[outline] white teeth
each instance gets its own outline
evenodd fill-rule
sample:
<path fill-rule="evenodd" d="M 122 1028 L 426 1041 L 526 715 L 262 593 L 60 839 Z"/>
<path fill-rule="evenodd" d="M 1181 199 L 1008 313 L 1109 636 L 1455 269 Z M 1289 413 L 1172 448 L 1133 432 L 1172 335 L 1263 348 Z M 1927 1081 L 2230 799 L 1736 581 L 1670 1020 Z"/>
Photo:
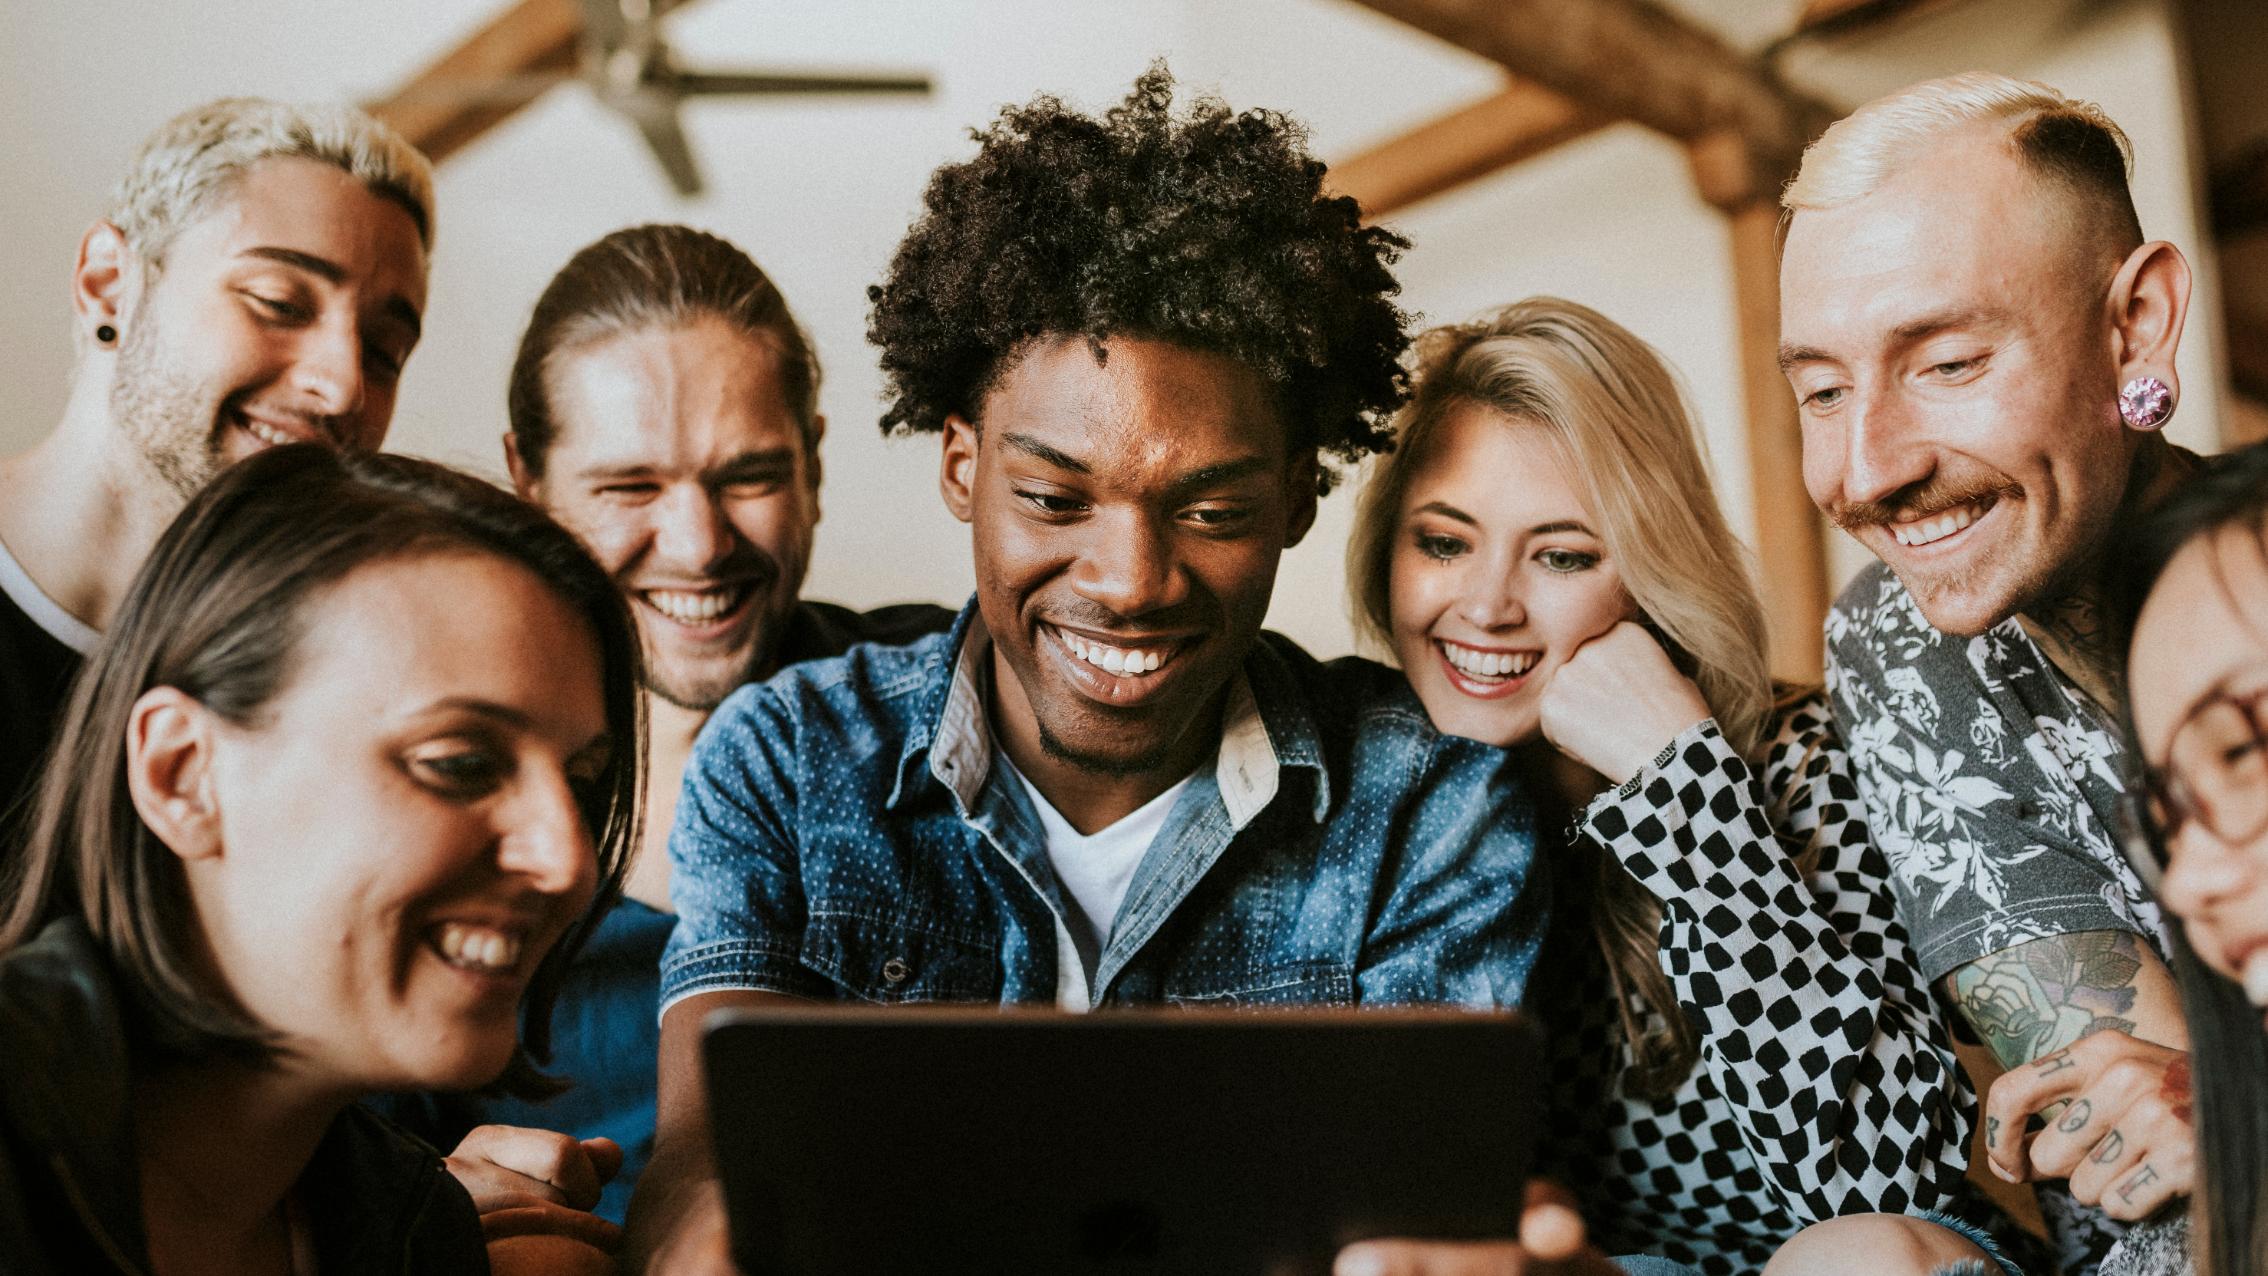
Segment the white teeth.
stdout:
<path fill-rule="evenodd" d="M 1970 526 L 1990 507 L 1990 501 L 1960 507 L 1934 517 L 1890 525 L 1894 536 L 1900 545 L 1913 546 L 1925 545 L 1950 536 Z"/>
<path fill-rule="evenodd" d="M 1112 647 L 1090 641 L 1058 628 L 1055 632 L 1073 656 L 1115 675 L 1142 676 L 1160 669 L 1168 657 L 1168 649 L 1128 649 Z"/>
<path fill-rule="evenodd" d="M 1498 679 L 1522 675 L 1531 670 L 1540 659 L 1541 653 L 1536 651 L 1510 652 L 1489 652 L 1467 647 L 1444 640 L 1440 645 L 1450 664 L 1460 672 L 1472 677 Z"/>
<path fill-rule="evenodd" d="M 438 930 L 434 945 L 445 959 L 458 966 L 493 971 L 509 970 L 517 966 L 521 955 L 523 941 L 520 936 L 460 923 L 444 923 Z"/>
<path fill-rule="evenodd" d="M 246 430 L 262 442 L 271 446 L 280 446 L 289 444 L 295 441 L 292 437 L 258 420 L 247 417 L 242 419 Z"/>
<path fill-rule="evenodd" d="M 735 586 L 698 591 L 672 590 L 650 590 L 643 593 L 644 599 L 656 610 L 675 622 L 691 625 L 711 622 L 733 610 L 745 595 L 745 588 Z"/>
<path fill-rule="evenodd" d="M 2262 949 L 2255 952 L 2246 962 L 2241 972 L 2243 986 L 2248 999 L 2254 1006 L 2268 1006 L 2268 949 Z"/>

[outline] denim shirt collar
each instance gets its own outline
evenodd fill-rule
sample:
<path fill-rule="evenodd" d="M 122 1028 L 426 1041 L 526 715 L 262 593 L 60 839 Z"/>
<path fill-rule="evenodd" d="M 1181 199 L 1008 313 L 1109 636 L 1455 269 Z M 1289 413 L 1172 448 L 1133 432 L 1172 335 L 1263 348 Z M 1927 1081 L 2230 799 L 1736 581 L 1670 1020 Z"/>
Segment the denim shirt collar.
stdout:
<path fill-rule="evenodd" d="M 1320 825 L 1328 816 L 1332 793 L 1316 729 L 1279 654 L 1256 642 L 1241 674 L 1230 686 L 1224 710 L 1214 778 L 1233 830 L 1243 830 L 1278 794 L 1286 769 L 1302 769 L 1313 777 L 1312 819 Z M 888 804 L 893 810 L 912 796 L 925 772 L 953 794 L 964 818 L 975 811 L 991 769 L 992 742 L 985 693 L 991 642 L 973 598 L 956 620 L 945 643 L 927 666 L 928 695 L 901 753 Z"/>

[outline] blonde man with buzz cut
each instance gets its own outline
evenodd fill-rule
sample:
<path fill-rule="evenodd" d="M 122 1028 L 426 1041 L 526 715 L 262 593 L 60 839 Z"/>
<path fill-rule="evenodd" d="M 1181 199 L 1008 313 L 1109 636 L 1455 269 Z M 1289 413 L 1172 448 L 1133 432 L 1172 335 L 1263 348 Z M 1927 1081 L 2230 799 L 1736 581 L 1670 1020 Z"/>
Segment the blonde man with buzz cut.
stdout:
<path fill-rule="evenodd" d="M 2123 773 L 2116 646 L 2097 621 L 2095 582 L 2111 529 L 2183 483 L 2199 462 L 2160 435 L 2179 395 L 2175 356 L 2191 291 L 2190 267 L 2171 243 L 2145 240 L 2129 191 L 2128 140 L 2100 109 L 2040 84 L 1973 73 L 1919 85 L 1862 107 L 1815 142 L 1785 197 L 1781 363 L 1800 405 L 1806 483 L 1819 508 L 1880 558 L 1848 587 L 1828 620 L 1830 695 L 1855 759 L 1871 831 L 1891 862 L 1899 912 L 1929 980 L 2008 1071 L 1990 1086 L 1983 1115 L 1990 1167 L 2004 1179 L 2036 1182 L 2067 1272 L 2185 1270 L 2182 1212 L 2194 1173 L 2186 1044 L 2158 909 L 2117 847 Z M 1782 1253 L 1792 1271 L 1808 1240 L 1823 1270 L 1861 1228 L 1911 1225 L 1875 1219 L 1827 1223 Z M 2127 1222 L 2154 1218 L 2124 1244 L 2104 1262 Z"/>
<path fill-rule="evenodd" d="M 229 462 L 278 443 L 312 441 L 369 452 L 384 440 L 402 367 L 419 338 L 433 225 L 433 185 L 429 162 L 409 143 L 359 110 L 236 98 L 211 102 L 174 117 L 145 142 L 107 210 L 82 235 L 72 273 L 74 364 L 64 416 L 32 450 L 0 460 L 0 741 L 0 865 L 6 864 L 20 835 L 20 804 L 44 750 L 70 677 L 110 619 L 147 552 L 190 495 Z"/>

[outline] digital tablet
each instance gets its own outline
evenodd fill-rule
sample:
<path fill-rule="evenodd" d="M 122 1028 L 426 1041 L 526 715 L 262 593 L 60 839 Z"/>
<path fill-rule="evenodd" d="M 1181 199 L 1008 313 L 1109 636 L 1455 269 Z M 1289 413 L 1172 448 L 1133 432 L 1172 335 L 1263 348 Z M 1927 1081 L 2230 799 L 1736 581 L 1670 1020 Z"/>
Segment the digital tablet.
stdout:
<path fill-rule="evenodd" d="M 1538 1033 L 1518 1015 L 1438 1011 L 1123 1011 L 1078 1015 L 1032 1010 L 805 1007 L 720 1012 L 708 1023 L 704 1048 L 712 1131 L 737 1260 L 750 1276 L 877 1276 L 884 1273 L 1199 1273 L 1209 1276 L 1325 1274 L 1338 1247 L 1356 1239 L 1388 1235 L 1457 1238 L 1513 1235 L 1540 1113 L 1541 1055 Z"/>

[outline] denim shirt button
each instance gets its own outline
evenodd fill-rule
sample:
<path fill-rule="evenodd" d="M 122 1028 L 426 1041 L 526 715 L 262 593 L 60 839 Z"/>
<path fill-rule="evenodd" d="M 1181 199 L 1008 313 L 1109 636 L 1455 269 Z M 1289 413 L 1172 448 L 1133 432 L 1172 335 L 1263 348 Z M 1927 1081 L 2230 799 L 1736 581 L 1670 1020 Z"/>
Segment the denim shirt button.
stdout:
<path fill-rule="evenodd" d="M 908 964 L 903 958 L 893 957 L 885 961 L 881 968 L 881 976 L 885 983 L 893 986 L 904 982 L 911 972 Z"/>

